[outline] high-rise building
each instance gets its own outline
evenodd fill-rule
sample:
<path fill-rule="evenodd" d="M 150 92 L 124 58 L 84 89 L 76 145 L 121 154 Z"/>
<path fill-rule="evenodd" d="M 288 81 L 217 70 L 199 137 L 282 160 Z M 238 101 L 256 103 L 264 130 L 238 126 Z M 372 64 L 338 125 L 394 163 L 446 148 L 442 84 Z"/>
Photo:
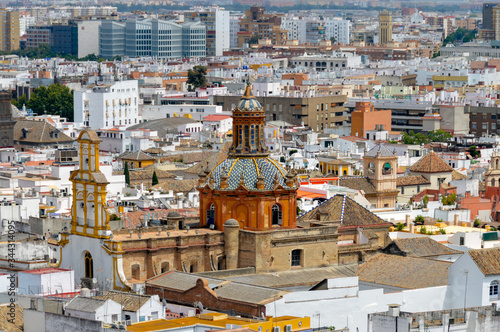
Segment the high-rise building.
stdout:
<path fill-rule="evenodd" d="M 493 23 L 494 39 L 496 40 L 500 40 L 500 4 L 493 7 Z"/>
<path fill-rule="evenodd" d="M 218 7 L 215 6 L 211 7 L 195 7 L 190 11 L 184 13 L 184 19 L 187 21 L 199 21 L 206 26 L 206 56 L 222 56 L 224 51 L 230 49 L 230 12 Z"/>
<path fill-rule="evenodd" d="M 281 28 L 282 17 L 277 15 L 265 13 L 265 7 L 254 6 L 245 12 L 245 17 L 240 20 L 240 32 L 238 32 L 238 46 L 242 46 L 250 41 L 251 38 L 256 36 L 260 39 L 269 39 L 273 45 L 282 45 L 287 39 L 288 32 Z"/>
<path fill-rule="evenodd" d="M 20 27 L 19 20 L 19 11 L 9 11 L 4 8 L 0 9 L 0 51 L 11 51 L 16 50 L 20 48 L 20 36 L 19 31 Z"/>
<path fill-rule="evenodd" d="M 382 45 L 389 43 L 387 42 L 392 42 L 392 13 L 386 10 L 383 10 L 385 11 L 379 13 L 379 44 Z"/>
<path fill-rule="evenodd" d="M 230 16 L 230 48 L 237 48 L 238 46 L 238 35 L 237 35 L 240 30 L 240 21 L 241 17 L 239 16 Z"/>
<path fill-rule="evenodd" d="M 350 44 L 350 30 L 349 21 L 336 18 L 301 17 L 294 16 L 281 19 L 282 21 L 281 28 L 288 31 L 288 40 L 297 40 L 300 45 L 308 42 L 313 44 L 317 44 L 321 41 L 334 39 L 336 43 Z"/>
<path fill-rule="evenodd" d="M 103 21 L 99 31 L 99 47 L 101 56 L 107 58 L 112 58 L 116 56 L 127 56 L 132 57 L 151 56 L 166 59 L 171 58 L 194 57 L 206 57 L 206 27 L 200 22 L 188 22 L 181 24 L 174 23 L 173 21 L 143 19 L 145 20 L 130 20 L 123 23 L 119 23 L 111 21 Z"/>
<path fill-rule="evenodd" d="M 30 26 L 26 32 L 27 37 L 26 40 L 26 48 L 37 48 L 44 44 L 49 45 L 52 51 L 61 54 L 72 54 L 77 55 L 78 51 L 78 29 L 76 24 L 71 23 L 63 25 L 62 24 L 47 26 Z"/>
<path fill-rule="evenodd" d="M 482 24 L 482 29 L 488 30 L 492 30 L 493 28 L 493 7 L 494 7 L 499 4 L 497 3 L 484 3 L 482 13 L 483 17 Z"/>

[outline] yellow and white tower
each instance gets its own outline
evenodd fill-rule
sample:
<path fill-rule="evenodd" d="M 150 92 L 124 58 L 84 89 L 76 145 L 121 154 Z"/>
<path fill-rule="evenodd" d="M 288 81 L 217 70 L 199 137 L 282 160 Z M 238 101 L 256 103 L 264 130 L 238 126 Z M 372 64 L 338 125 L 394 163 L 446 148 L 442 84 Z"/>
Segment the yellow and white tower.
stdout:
<path fill-rule="evenodd" d="M 99 169 L 99 144 L 101 141 L 94 131 L 83 131 L 80 135 L 77 140 L 79 144 L 80 168 L 71 173 L 70 180 L 73 184 L 73 200 L 71 230 L 72 234 L 76 234 L 101 239 L 109 239 L 111 232 L 109 225 L 109 216 L 106 210 L 106 188 L 109 183 L 104 175 Z"/>
<path fill-rule="evenodd" d="M 121 242 L 113 241 L 113 235 L 109 225 L 109 215 L 106 204 L 106 195 L 108 182 L 105 176 L 99 169 L 99 145 L 101 141 L 93 130 L 84 130 L 77 139 L 79 145 L 80 167 L 72 172 L 70 179 L 72 183 L 73 191 L 72 219 L 70 232 L 61 233 L 60 248 L 61 257 L 59 263 L 60 268 L 74 269 L 76 282 L 81 281 L 82 286 L 93 288 L 123 290 L 128 290 L 131 286 L 127 281 L 123 269 L 123 254 Z"/>

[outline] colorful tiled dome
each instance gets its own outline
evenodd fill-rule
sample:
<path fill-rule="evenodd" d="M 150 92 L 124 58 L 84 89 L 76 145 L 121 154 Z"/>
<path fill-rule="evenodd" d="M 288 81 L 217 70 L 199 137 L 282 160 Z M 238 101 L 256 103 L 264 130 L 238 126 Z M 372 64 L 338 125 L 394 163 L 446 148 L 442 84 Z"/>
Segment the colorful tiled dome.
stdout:
<path fill-rule="evenodd" d="M 289 188 L 286 184 L 286 179 L 287 171 L 277 162 L 270 158 L 229 158 L 217 165 L 210 173 L 207 180 L 211 188 L 217 190 L 233 190 L 237 189 L 242 181 L 242 174 L 244 187 L 248 190 L 273 190 L 276 182 L 284 188 Z M 264 185 L 262 189 L 258 189 L 257 183 L 260 178 Z M 221 186 L 221 182 L 227 180 L 227 187 Z"/>
<path fill-rule="evenodd" d="M 247 85 L 245 92 L 238 104 L 237 109 L 241 111 L 261 111 L 262 107 L 253 94 L 251 87 L 251 85 Z"/>

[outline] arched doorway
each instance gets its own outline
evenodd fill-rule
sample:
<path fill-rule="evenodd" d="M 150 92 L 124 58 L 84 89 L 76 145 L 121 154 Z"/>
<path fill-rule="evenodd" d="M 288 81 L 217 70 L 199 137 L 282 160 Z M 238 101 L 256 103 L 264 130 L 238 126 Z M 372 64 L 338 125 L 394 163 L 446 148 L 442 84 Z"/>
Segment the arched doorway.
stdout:
<path fill-rule="evenodd" d="M 93 259 L 91 254 L 87 251 L 85 254 L 84 262 L 85 264 L 85 278 L 93 278 Z"/>

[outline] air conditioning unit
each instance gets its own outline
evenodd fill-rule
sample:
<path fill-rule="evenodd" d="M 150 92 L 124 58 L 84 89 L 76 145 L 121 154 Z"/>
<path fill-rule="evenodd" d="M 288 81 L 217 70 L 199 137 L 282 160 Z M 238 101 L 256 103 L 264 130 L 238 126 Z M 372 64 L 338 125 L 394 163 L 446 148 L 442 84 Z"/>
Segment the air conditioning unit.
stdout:
<path fill-rule="evenodd" d="M 125 325 L 130 326 L 132 324 L 131 320 L 126 320 L 125 323 Z"/>
<path fill-rule="evenodd" d="M 285 332 L 292 332 L 292 325 L 288 324 L 290 325 L 285 325 Z"/>
<path fill-rule="evenodd" d="M 275 327 L 273 327 L 273 332 L 280 332 L 281 330 L 279 326 Z"/>

